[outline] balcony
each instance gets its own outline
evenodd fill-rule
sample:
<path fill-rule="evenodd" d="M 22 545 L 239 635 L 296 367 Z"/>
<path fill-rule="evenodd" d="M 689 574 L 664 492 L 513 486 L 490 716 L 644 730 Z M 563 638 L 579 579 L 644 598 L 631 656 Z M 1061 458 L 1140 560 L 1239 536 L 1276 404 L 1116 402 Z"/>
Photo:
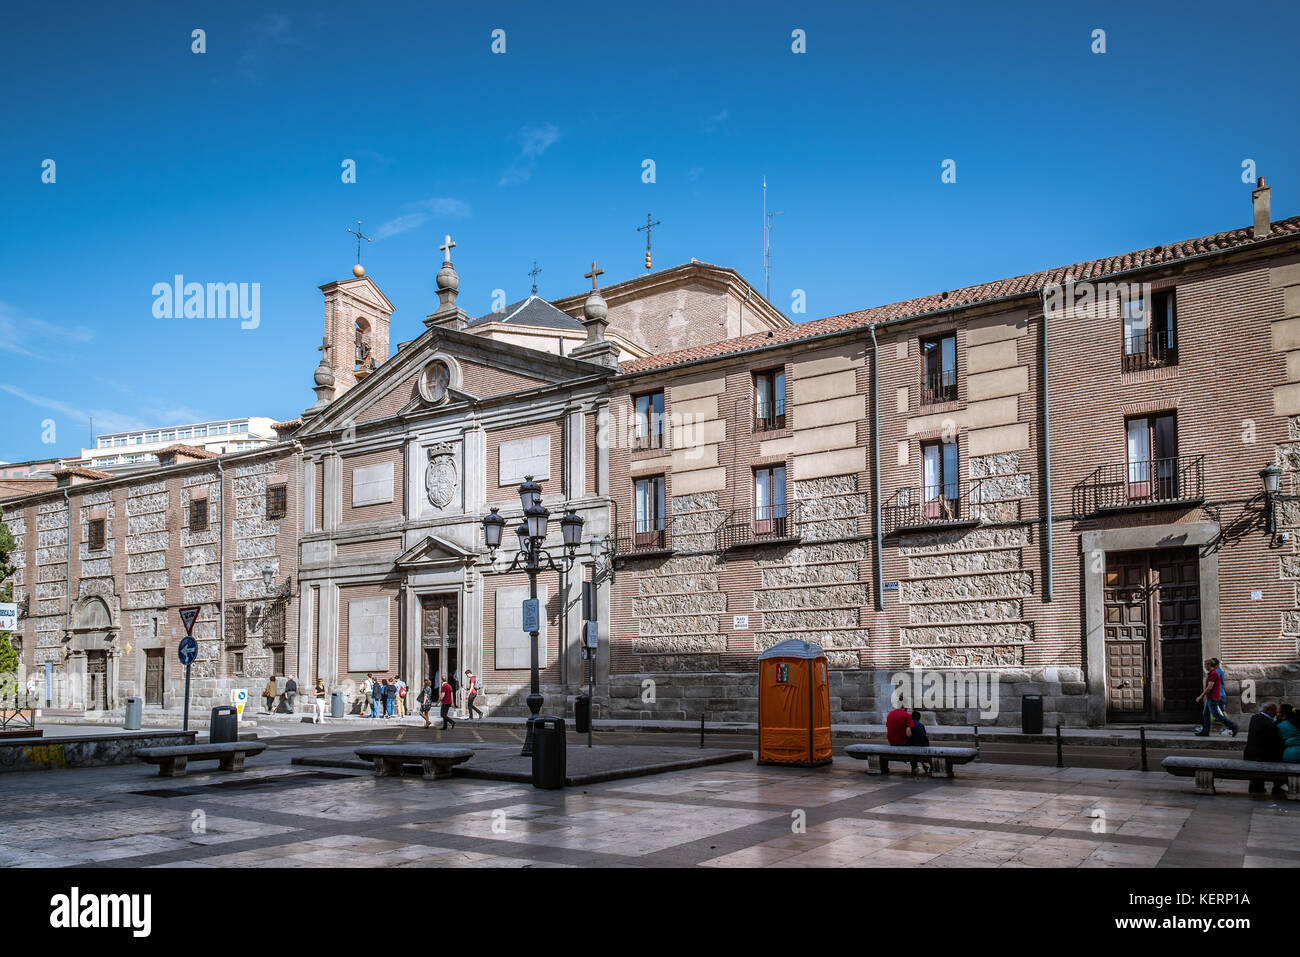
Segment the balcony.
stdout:
<path fill-rule="evenodd" d="M 921 400 L 921 404 L 926 405 L 957 401 L 957 374 L 955 369 L 949 370 L 927 372 L 923 378 Z"/>
<path fill-rule="evenodd" d="M 1142 332 L 1125 339 L 1122 372 L 1134 372 L 1174 365 L 1178 363 L 1178 351 L 1172 333 L 1168 331 Z"/>
<path fill-rule="evenodd" d="M 615 533 L 616 554 L 619 558 L 642 557 L 670 554 L 673 550 L 671 520 L 666 518 L 661 529 L 652 527 L 647 530 L 642 523 L 633 522 L 617 524 Z"/>
<path fill-rule="evenodd" d="M 719 551 L 725 551 L 740 548 L 793 543 L 799 541 L 801 523 L 799 502 L 785 505 L 767 506 L 754 509 L 738 509 L 731 511 L 717 531 Z"/>
<path fill-rule="evenodd" d="M 902 488 L 896 491 L 882 507 L 882 523 L 884 534 L 889 535 L 911 530 L 930 528 L 951 528 L 978 525 L 981 519 L 971 511 L 971 500 L 980 498 L 969 493 L 963 495 L 960 483 L 949 483 L 942 486 L 914 488 Z"/>
<path fill-rule="evenodd" d="M 1204 501 L 1204 455 L 1197 455 L 1104 465 L 1098 467 L 1073 489 L 1073 508 L 1076 515 L 1085 515 L 1193 505 Z"/>
<path fill-rule="evenodd" d="M 756 405 L 754 432 L 783 429 L 786 425 L 785 401 L 780 401 L 773 403 L 767 403 L 761 402 Z"/>

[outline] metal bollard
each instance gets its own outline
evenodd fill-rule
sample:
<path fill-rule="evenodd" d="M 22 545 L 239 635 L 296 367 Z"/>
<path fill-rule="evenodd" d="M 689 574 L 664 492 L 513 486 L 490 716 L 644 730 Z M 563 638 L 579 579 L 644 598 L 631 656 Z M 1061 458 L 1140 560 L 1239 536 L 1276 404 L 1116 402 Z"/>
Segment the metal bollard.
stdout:
<path fill-rule="evenodd" d="M 1058 723 L 1056 727 L 1056 745 L 1057 757 L 1056 768 L 1065 768 L 1063 760 L 1062 747 L 1061 727 Z"/>
<path fill-rule="evenodd" d="M 974 760 L 979 761 L 981 757 L 980 751 L 979 727 L 977 723 L 973 725 L 975 750 L 976 749 L 977 754 Z"/>
<path fill-rule="evenodd" d="M 1145 728 L 1140 726 L 1139 730 L 1141 755 L 1141 769 L 1144 773 L 1149 770 L 1148 765 L 1148 758 L 1146 737 Z"/>
<path fill-rule="evenodd" d="M 700 720 L 700 747 L 704 749 L 705 745 L 704 737 L 705 735 L 705 713 L 702 712 Z"/>

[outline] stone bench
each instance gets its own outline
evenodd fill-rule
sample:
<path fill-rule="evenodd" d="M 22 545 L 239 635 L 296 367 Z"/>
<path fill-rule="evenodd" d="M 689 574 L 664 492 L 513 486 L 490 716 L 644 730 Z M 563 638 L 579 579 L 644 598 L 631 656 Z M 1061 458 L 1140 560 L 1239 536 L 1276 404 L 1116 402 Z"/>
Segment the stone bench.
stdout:
<path fill-rule="evenodd" d="M 374 745 L 357 748 L 356 753 L 360 758 L 372 761 L 376 776 L 401 776 L 405 764 L 417 764 L 423 767 L 423 780 L 436 780 L 451 777 L 452 767 L 470 759 L 475 754 L 471 749 L 451 746 L 427 745 Z"/>
<path fill-rule="evenodd" d="M 1294 763 L 1250 761 L 1246 760 L 1192 756 L 1169 756 L 1162 760 L 1161 765 L 1166 771 L 1176 776 L 1195 778 L 1195 793 L 1215 795 L 1214 778 L 1244 780 L 1273 781 L 1287 779 L 1287 797 L 1291 800 L 1300 800 L 1300 764 Z"/>
<path fill-rule="evenodd" d="M 266 743 L 254 741 L 239 741 L 237 742 L 144 748 L 136 751 L 136 757 L 145 762 L 159 765 L 159 775 L 166 777 L 185 777 L 188 760 L 218 760 L 220 771 L 244 771 L 244 756 L 260 754 L 267 747 Z"/>
<path fill-rule="evenodd" d="M 967 763 L 977 758 L 978 752 L 974 747 L 929 746 L 897 746 L 886 744 L 854 744 L 843 749 L 851 758 L 868 760 L 868 774 L 888 774 L 890 761 L 912 761 L 928 763 L 931 767 L 930 775 L 934 777 L 954 777 L 954 765 Z"/>

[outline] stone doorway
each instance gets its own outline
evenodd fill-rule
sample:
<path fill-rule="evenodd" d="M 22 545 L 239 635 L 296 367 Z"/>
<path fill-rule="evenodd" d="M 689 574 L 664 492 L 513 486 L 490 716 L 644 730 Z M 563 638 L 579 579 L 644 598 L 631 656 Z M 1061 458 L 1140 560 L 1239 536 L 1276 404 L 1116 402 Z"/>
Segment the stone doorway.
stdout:
<path fill-rule="evenodd" d="M 439 682 L 459 669 L 459 629 L 458 596 L 455 592 L 421 596 L 421 640 L 426 662 L 426 676 Z"/>
<path fill-rule="evenodd" d="M 164 649 L 145 649 L 145 703 L 162 707 L 163 703 L 164 685 Z"/>
<path fill-rule="evenodd" d="M 106 710 L 108 706 L 109 695 L 108 690 L 107 652 L 100 650 L 91 650 L 86 652 L 87 693 L 86 704 L 86 710 Z"/>
<path fill-rule="evenodd" d="M 1104 594 L 1106 693 L 1106 712 L 1108 721 L 1144 720 L 1169 721 L 1194 720 L 1197 715 L 1195 700 L 1200 691 L 1202 645 L 1198 548 L 1181 548 L 1146 551 L 1106 553 Z"/>

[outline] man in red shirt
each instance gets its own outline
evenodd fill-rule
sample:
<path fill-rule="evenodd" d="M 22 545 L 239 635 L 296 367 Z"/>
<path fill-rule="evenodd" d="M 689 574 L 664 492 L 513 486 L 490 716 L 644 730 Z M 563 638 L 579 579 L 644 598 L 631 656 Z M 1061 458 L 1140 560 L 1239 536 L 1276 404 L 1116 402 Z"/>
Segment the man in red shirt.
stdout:
<path fill-rule="evenodd" d="M 886 721 L 886 732 L 887 740 L 890 745 L 903 746 L 908 745 L 911 735 L 911 730 L 915 725 L 909 712 L 900 706 L 887 714 Z"/>
<path fill-rule="evenodd" d="M 440 712 L 443 723 L 442 730 L 447 730 L 449 725 L 453 728 L 457 722 L 449 717 L 449 711 L 453 702 L 453 687 L 445 677 L 440 690 Z"/>

